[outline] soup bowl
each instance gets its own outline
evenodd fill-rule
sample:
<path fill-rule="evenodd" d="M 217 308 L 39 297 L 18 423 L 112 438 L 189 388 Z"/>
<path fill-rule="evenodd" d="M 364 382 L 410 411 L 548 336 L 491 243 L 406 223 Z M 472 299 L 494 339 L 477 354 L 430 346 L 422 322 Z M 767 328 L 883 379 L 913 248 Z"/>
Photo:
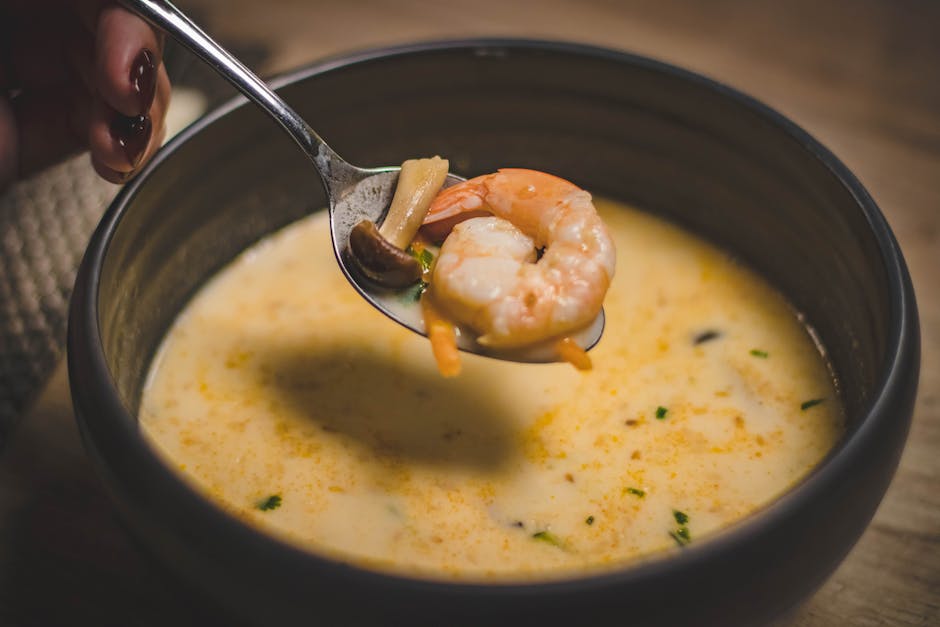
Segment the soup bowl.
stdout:
<path fill-rule="evenodd" d="M 157 563 L 222 615 L 255 624 L 558 624 L 743 625 L 763 623 L 805 599 L 833 571 L 865 529 L 893 476 L 908 429 L 918 380 L 919 340 L 915 299 L 902 255 L 881 213 L 858 181 L 832 154 L 789 120 L 741 93 L 676 67 L 624 53 L 565 43 L 509 40 L 478 40 L 423 44 L 362 53 L 313 65 L 275 81 L 281 93 L 346 159 L 362 165 L 389 165 L 417 155 L 445 154 L 458 174 L 473 175 L 511 164 L 558 173 L 594 193 L 627 202 L 672 221 L 715 243 L 765 277 L 807 318 L 823 344 L 846 412 L 847 431 L 827 457 L 788 492 L 729 528 L 673 554 L 564 579 L 486 584 L 428 579 L 371 571 L 292 547 L 237 520 L 201 496 L 161 459 L 139 430 L 136 416 L 150 361 L 174 318 L 207 279 L 257 239 L 325 205 L 324 193 L 309 163 L 267 118 L 239 98 L 209 114 L 175 138 L 116 198 L 92 238 L 77 278 L 69 320 L 68 365 L 77 419 L 89 454 L 128 529 Z"/>

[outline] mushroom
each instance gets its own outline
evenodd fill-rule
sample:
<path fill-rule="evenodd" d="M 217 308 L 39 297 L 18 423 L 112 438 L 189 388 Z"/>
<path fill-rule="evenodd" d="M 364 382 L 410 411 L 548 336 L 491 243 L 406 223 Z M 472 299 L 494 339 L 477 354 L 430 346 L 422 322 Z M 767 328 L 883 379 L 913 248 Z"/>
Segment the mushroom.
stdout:
<path fill-rule="evenodd" d="M 370 279 L 386 287 L 399 288 L 413 284 L 421 278 L 422 269 L 417 260 L 408 253 L 390 242 L 382 236 L 374 223 L 368 220 L 362 220 L 350 231 L 350 251 L 360 270 Z"/>
<path fill-rule="evenodd" d="M 405 250 L 415 237 L 434 198 L 440 190 L 446 178 L 449 166 L 448 161 L 436 156 L 428 159 L 407 160 L 402 165 L 394 197 L 385 219 L 379 229 L 372 221 L 362 221 L 353 228 L 350 234 L 350 251 L 358 266 L 368 278 L 386 287 L 397 288 L 405 287 L 418 281 L 422 275 L 421 264 Z"/>

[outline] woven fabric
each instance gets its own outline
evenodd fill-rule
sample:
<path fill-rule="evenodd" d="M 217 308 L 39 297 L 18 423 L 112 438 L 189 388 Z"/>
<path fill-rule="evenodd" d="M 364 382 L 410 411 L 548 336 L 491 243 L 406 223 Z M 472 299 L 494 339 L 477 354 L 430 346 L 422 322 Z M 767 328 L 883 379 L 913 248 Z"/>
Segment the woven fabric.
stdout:
<path fill-rule="evenodd" d="M 103 181 L 95 175 L 87 155 L 72 159 L 29 180 L 17 184 L 0 197 L 0 449 L 18 418 L 37 394 L 60 359 L 64 348 L 69 298 L 83 251 L 102 213 L 117 191 L 117 187 Z"/>
<path fill-rule="evenodd" d="M 72 159 L 12 188 L 0 196 L 0 451 L 13 425 L 42 387 L 63 354 L 67 322 L 68 303 L 78 265 L 97 222 L 119 188 L 96 177 L 87 154 Z M 174 88 L 170 109 L 167 114 L 167 138 L 171 137 L 205 110 L 229 98 L 236 92 L 211 69 L 170 40 L 164 50 L 164 62 Z M 269 55 L 267 47 L 226 40 L 223 45 L 251 66 L 262 65 Z M 202 24 L 198 12 L 192 16 Z"/>

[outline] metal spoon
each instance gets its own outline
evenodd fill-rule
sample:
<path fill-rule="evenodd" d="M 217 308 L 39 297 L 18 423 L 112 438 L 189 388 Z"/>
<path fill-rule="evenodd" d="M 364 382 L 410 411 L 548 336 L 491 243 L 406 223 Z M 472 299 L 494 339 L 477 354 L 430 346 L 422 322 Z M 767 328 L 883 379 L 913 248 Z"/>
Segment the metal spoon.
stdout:
<path fill-rule="evenodd" d="M 391 319 L 424 336 L 425 328 L 417 307 L 404 306 L 399 294 L 376 285 L 363 276 L 349 256 L 349 233 L 361 220 L 370 220 L 378 224 L 392 201 L 400 167 L 359 168 L 345 161 L 289 106 L 258 77 L 210 37 L 168 0 L 122 0 L 123 5 L 172 37 L 203 60 L 277 122 L 290 136 L 312 162 L 322 181 L 328 198 L 332 241 L 336 258 L 345 276 L 362 297 Z M 522 351 L 496 352 L 476 343 L 471 334 L 458 334 L 458 345 L 461 350 L 515 361 L 532 362 L 555 361 L 554 353 L 542 347 Z M 587 350 L 595 345 L 604 330 L 603 310 L 594 322 L 583 331 L 573 336 L 576 342 Z M 445 187 L 463 181 L 459 176 L 448 174 Z"/>

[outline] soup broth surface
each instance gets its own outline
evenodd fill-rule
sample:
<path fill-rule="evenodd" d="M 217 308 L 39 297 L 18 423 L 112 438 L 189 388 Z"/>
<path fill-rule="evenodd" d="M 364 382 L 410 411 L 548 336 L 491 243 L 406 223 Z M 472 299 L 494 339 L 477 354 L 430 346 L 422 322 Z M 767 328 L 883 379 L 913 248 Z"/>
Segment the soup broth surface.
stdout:
<path fill-rule="evenodd" d="M 607 325 L 602 341 L 590 352 L 594 368 L 583 373 L 566 364 L 520 364 L 462 354 L 463 372 L 457 379 L 440 378 L 427 340 L 393 323 L 362 300 L 342 276 L 332 255 L 326 211 L 317 213 L 274 234 L 243 253 L 196 295 L 169 331 L 152 366 L 140 411 L 140 426 L 167 462 L 213 502 L 251 525 L 320 554 L 366 567 L 430 577 L 478 580 L 553 578 L 683 549 L 778 497 L 817 464 L 843 432 L 843 417 L 831 377 L 815 343 L 784 299 L 761 279 L 716 248 L 655 217 L 610 201 L 595 201 L 618 246 L 618 269 L 605 302 Z"/>

